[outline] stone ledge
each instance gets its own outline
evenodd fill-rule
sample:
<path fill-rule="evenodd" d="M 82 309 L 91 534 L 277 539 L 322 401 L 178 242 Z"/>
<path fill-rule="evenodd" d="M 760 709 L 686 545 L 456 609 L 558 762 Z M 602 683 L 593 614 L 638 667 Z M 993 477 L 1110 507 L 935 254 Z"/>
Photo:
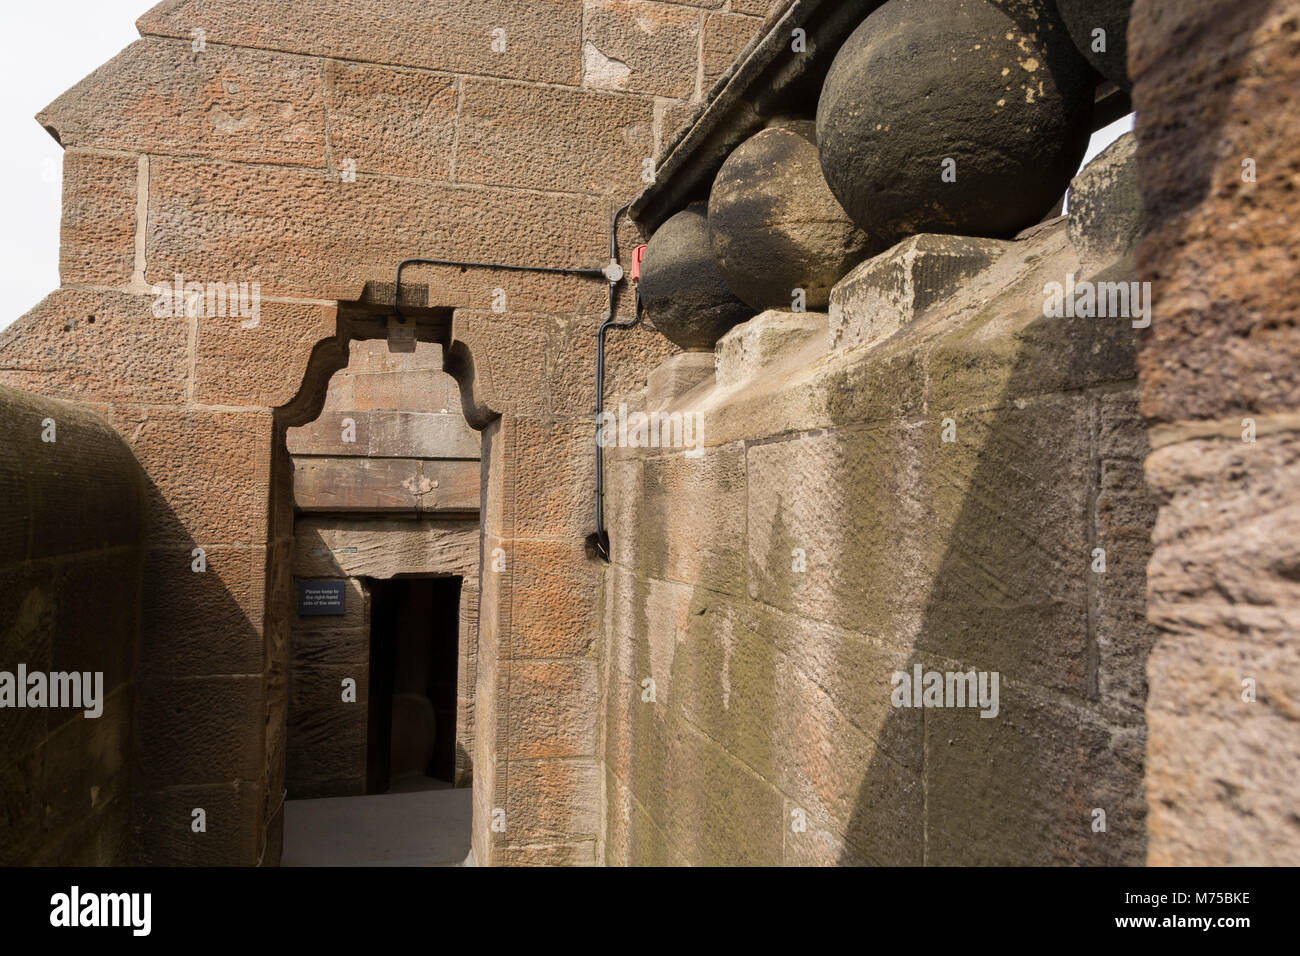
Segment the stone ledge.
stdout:
<path fill-rule="evenodd" d="M 738 385 L 759 375 L 762 371 L 801 349 L 816 338 L 826 333 L 827 313 L 769 310 L 733 328 L 720 339 L 715 350 L 716 383 L 720 386 Z"/>
<path fill-rule="evenodd" d="M 712 379 L 715 373 L 715 357 L 713 352 L 697 352 L 679 352 L 649 373 L 645 395 L 647 407 L 652 409 L 664 407 L 702 382 Z"/>
<path fill-rule="evenodd" d="M 989 266 L 1014 244 L 1006 241 L 922 233 L 902 241 L 886 252 L 859 265 L 832 290 L 830 304 L 830 348 L 839 349 L 879 342 L 901 329 L 943 298 L 959 292 L 966 281 Z"/>

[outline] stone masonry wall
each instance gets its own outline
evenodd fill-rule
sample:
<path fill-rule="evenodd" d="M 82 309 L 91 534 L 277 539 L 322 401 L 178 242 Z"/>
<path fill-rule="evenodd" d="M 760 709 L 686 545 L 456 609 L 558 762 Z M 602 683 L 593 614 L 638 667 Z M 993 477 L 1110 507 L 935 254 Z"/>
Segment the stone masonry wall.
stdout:
<path fill-rule="evenodd" d="M 604 264 L 611 214 L 640 189 L 643 164 L 663 138 L 667 113 L 696 96 L 760 24 L 760 4 L 589 2 L 577 0 L 326 3 L 322 0 L 166 0 L 137 21 L 142 37 L 49 106 L 38 118 L 65 147 L 61 287 L 0 336 L 0 382 L 98 407 L 129 443 L 150 479 L 144 646 L 149 650 L 139 714 L 143 802 L 156 822 L 141 857 L 158 863 L 275 863 L 282 819 L 293 530 L 292 465 L 283 444 L 285 430 L 318 416 L 329 375 L 347 364 L 346 340 L 361 333 L 335 308 L 338 302 L 380 301 L 398 260 L 411 256 L 558 266 Z M 594 593 L 599 572 L 581 544 L 591 526 L 595 330 L 605 306 L 603 285 L 584 279 L 438 267 L 406 276 L 428 305 L 454 311 L 447 358 L 462 386 L 468 421 L 484 431 L 484 555 L 501 548 L 506 567 L 483 582 L 474 843 L 478 862 L 594 862 L 598 807 Z M 259 317 L 155 312 L 155 285 L 179 276 L 196 283 L 261 283 Z M 632 388 L 672 350 L 649 328 L 622 335 L 610 354 L 611 388 Z M 192 807 L 206 807 L 210 831 L 200 846 L 187 827 Z M 207 577 L 192 574 L 189 554 L 201 545 L 208 553 Z M 489 830 L 492 809 L 507 811 L 505 830 Z M 505 312 L 492 312 L 496 289 L 505 290 Z M 163 619 L 180 608 L 185 627 Z"/>
<path fill-rule="evenodd" d="M 119 866 L 132 860 L 132 805 L 136 768 L 135 702 L 141 647 L 141 587 L 145 502 L 144 478 L 125 443 L 94 410 L 0 386 L 0 433 L 6 437 L 6 454 L 0 457 L 0 492 L 5 504 L 0 530 L 0 669 L 15 683 L 20 664 L 28 674 L 60 674 L 103 675 L 97 706 L 16 708 L 16 699 L 6 700 L 0 715 L 0 865 Z M 10 688 L 32 703 L 27 682 Z M 184 614 L 172 609 L 168 622 L 183 626 Z"/>
<path fill-rule="evenodd" d="M 1151 864 L 1296 864 L 1300 859 L 1300 794 L 1294 769 L 1300 757 L 1300 478 L 1300 269 L 1297 263 L 1300 181 L 1294 89 L 1300 78 L 1300 4 L 1292 0 L 1136 0 L 1130 37 L 1130 72 L 1134 79 L 1142 190 L 1148 224 L 1139 255 L 1141 273 L 1157 290 L 1155 320 L 1141 351 L 1142 409 L 1153 425 L 1146 477 L 1161 497 L 1148 583 L 1150 619 L 1161 629 L 1150 660 L 1148 783 Z"/>
<path fill-rule="evenodd" d="M 768 312 L 728 332 L 714 354 L 684 353 L 652 373 L 647 390 L 624 396 L 629 409 L 699 414 L 706 447 L 696 459 L 674 448 L 612 449 L 609 476 L 613 564 L 604 581 L 605 859 L 609 864 L 1140 864 L 1146 856 L 1144 781 L 1146 658 L 1155 635 L 1144 615 L 1144 584 L 1155 505 L 1143 485 L 1146 431 L 1137 410 L 1136 330 L 1127 318 L 1045 318 L 1044 284 L 1077 280 L 1130 281 L 1139 220 L 1133 137 L 1125 137 L 1075 179 L 1070 218 L 1033 228 L 1012 243 L 920 235 L 859 266 L 835 288 L 829 313 Z M 893 674 L 925 670 L 1000 674 L 997 717 L 983 718 L 978 708 L 893 707 Z"/>

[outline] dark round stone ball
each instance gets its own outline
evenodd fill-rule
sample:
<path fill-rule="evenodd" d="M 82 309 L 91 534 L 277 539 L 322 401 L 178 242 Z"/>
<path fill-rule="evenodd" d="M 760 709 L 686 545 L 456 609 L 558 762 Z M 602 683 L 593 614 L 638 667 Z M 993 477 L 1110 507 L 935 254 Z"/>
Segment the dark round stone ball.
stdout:
<path fill-rule="evenodd" d="M 803 290 L 803 301 L 807 309 L 823 309 L 828 305 L 831 288 L 858 262 L 883 248 L 853 224 L 824 181 L 815 140 L 815 124 L 810 121 L 784 121 L 761 131 L 735 149 L 722 166 L 713 185 L 708 207 L 708 222 L 714 256 L 732 292 L 756 311 L 793 308 L 796 288 Z"/>
<path fill-rule="evenodd" d="M 639 288 L 646 317 L 672 342 L 689 351 L 711 350 L 719 338 L 735 325 L 752 317 L 755 312 L 731 293 L 711 251 L 705 203 L 695 203 L 665 221 L 650 239 L 643 259 Z"/>
<path fill-rule="evenodd" d="M 1088 144 L 1095 74 L 1076 49 L 1049 0 L 890 0 L 866 18 L 838 52 L 821 92 L 816 129 L 822 167 L 831 190 L 860 228 L 894 242 L 922 232 L 1004 238 L 1040 221 L 1064 195 Z"/>
<path fill-rule="evenodd" d="M 1127 70 L 1127 34 L 1133 0 L 1056 0 L 1057 8 L 1077 48 L 1102 75 L 1126 90 L 1131 90 L 1132 86 Z"/>

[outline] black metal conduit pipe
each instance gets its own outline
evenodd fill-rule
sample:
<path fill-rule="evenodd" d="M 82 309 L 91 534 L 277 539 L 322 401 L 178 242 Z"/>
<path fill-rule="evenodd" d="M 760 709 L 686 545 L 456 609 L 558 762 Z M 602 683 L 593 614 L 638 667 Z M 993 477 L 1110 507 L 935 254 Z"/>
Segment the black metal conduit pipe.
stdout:
<path fill-rule="evenodd" d="M 624 271 L 619 262 L 617 232 L 619 220 L 633 204 L 628 203 L 614 214 L 610 230 L 610 263 L 603 268 L 565 268 L 457 261 L 425 258 L 408 258 L 399 263 L 396 272 L 393 297 L 393 312 L 396 317 L 405 320 L 399 306 L 403 271 L 410 266 L 423 265 L 495 269 L 505 271 L 559 274 L 607 280 L 608 286 L 608 313 L 598 330 L 596 379 L 595 448 L 596 487 L 595 494 L 595 510 L 596 530 L 593 536 L 596 550 L 604 561 L 609 561 L 609 541 L 604 522 L 603 493 L 603 455 L 600 426 L 603 409 L 605 342 L 607 331 L 612 328 L 630 328 L 640 320 L 641 301 L 638 291 L 633 318 L 626 322 L 616 322 L 616 292 L 624 277 Z"/>

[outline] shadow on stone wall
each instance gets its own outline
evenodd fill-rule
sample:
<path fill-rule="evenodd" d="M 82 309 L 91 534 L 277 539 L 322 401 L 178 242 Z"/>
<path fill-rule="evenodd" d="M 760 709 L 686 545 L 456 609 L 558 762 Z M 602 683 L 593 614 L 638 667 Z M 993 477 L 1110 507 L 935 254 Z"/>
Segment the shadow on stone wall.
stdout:
<path fill-rule="evenodd" d="M 924 863 L 928 865 L 1085 865 L 1142 864 L 1146 850 L 1144 779 L 1146 662 L 1155 634 L 1145 620 L 1145 573 L 1156 504 L 1144 491 L 1142 465 L 1148 446 L 1131 389 L 1043 395 L 1043 365 L 1055 361 L 1087 363 L 1087 337 L 1076 355 L 1062 354 L 1061 320 L 1040 318 L 1024 328 L 1003 392 L 990 411 L 954 414 L 957 442 L 941 443 L 939 411 L 914 434 L 923 444 L 923 470 L 933 479 L 915 525 L 900 524 L 895 553 L 918 549 L 920 582 L 903 569 L 899 590 L 923 597 L 904 671 L 911 682 L 917 664 L 925 671 L 999 672 L 999 713 L 983 719 L 978 708 L 890 709 L 878 733 L 878 741 L 917 740 L 919 760 L 905 765 L 879 747 L 870 762 L 844 837 L 864 853 L 845 852 L 839 862 Z M 904 859 L 877 859 L 881 826 L 899 822 L 915 829 L 898 840 Z M 1093 573 L 1093 548 L 1106 549 L 1106 572 Z M 900 815 L 886 801 L 910 803 L 914 816 Z M 1093 832 L 1097 809 L 1104 811 L 1106 832 Z M 939 555 L 932 576 L 925 570 L 928 551 Z M 1125 364 L 1133 375 L 1131 342 Z M 909 618 L 906 598 L 896 611 Z"/>

